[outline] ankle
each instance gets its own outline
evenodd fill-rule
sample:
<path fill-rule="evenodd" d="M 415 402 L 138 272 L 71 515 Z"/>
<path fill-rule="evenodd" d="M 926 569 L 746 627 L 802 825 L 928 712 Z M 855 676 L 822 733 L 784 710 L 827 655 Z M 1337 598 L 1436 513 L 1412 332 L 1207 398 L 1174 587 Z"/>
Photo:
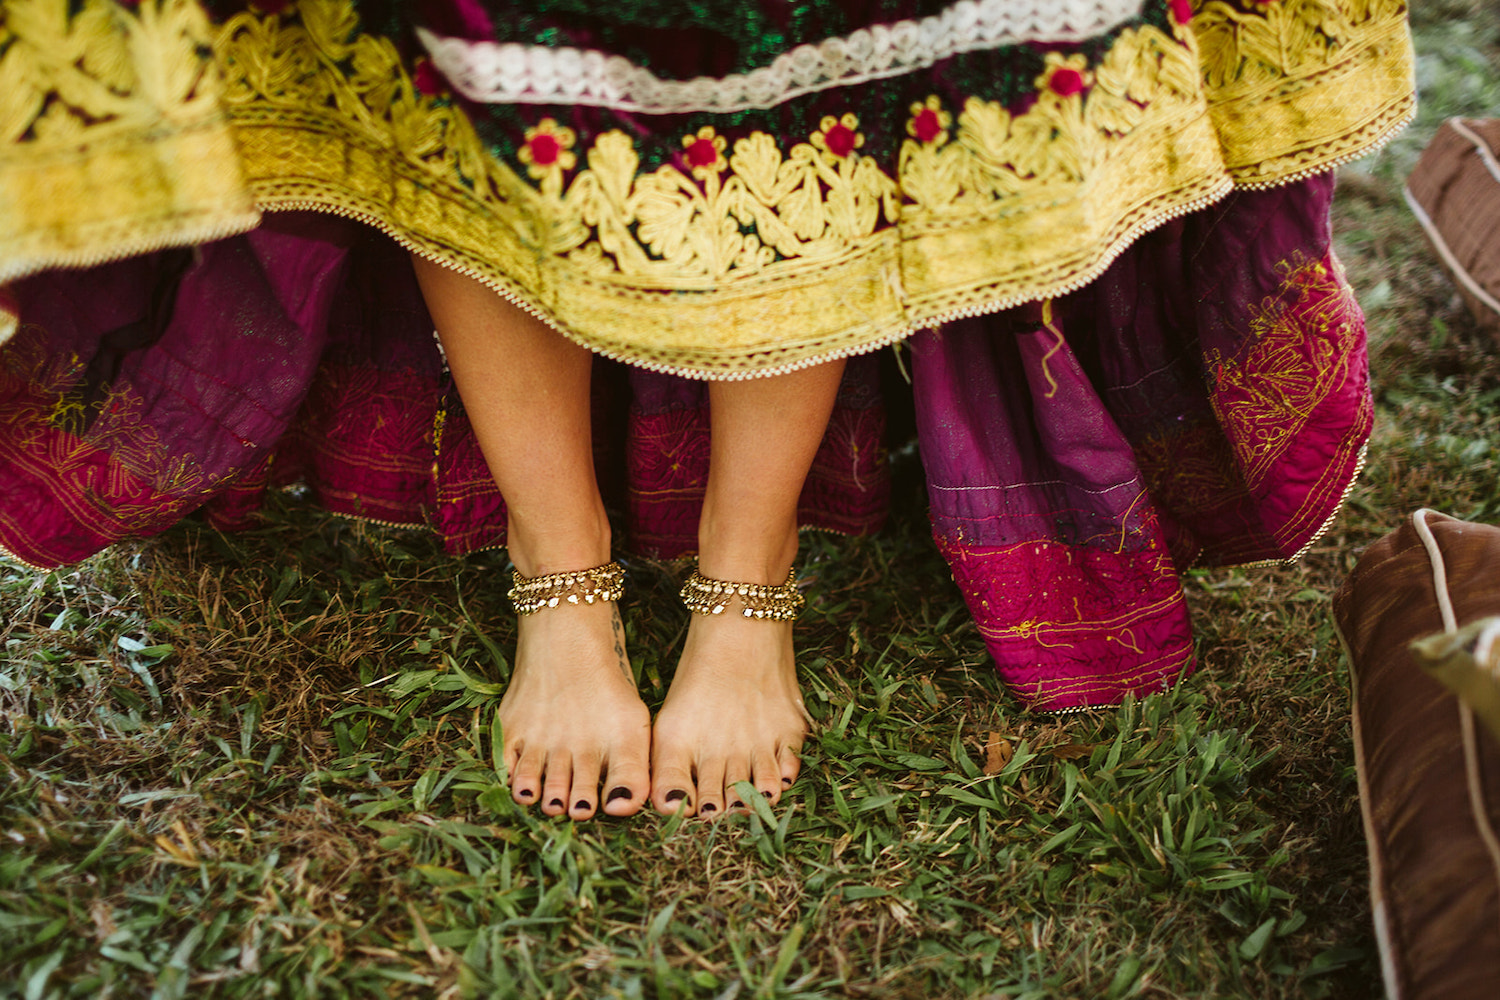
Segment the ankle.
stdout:
<path fill-rule="evenodd" d="M 589 569 L 611 561 L 612 537 L 607 516 L 601 508 L 571 518 L 541 519 L 539 523 L 511 512 L 508 525 L 507 546 L 510 559 L 522 576 L 529 578 L 549 574 Z"/>
<path fill-rule="evenodd" d="M 794 564 L 798 548 L 797 526 L 794 519 L 784 525 L 755 532 L 720 530 L 705 517 L 699 532 L 699 572 L 710 579 L 751 584 L 779 585 L 785 582 Z"/>

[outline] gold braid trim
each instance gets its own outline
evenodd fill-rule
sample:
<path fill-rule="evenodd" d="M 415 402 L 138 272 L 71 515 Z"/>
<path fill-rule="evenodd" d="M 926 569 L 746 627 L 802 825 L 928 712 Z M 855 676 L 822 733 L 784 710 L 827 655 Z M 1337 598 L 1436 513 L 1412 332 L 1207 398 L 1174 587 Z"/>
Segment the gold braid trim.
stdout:
<path fill-rule="evenodd" d="M 49 267 L 84 266 L 167 246 L 211 240 L 253 227 L 260 218 L 241 180 L 238 152 L 220 107 L 218 70 L 205 55 L 214 35 L 211 23 L 193 0 L 143 0 L 134 11 L 103 0 L 85 0 L 71 16 L 69 0 L 5 0 L 0 19 L 0 283 Z"/>
<path fill-rule="evenodd" d="M 1190 25 L 1201 46 L 1203 75 L 1214 123 L 1224 148 L 1225 164 L 1238 185 L 1267 188 L 1322 172 L 1377 148 L 1415 116 L 1414 56 L 1406 23 L 1406 0 L 1279 0 L 1273 3 L 1194 0 L 1197 10 Z"/>

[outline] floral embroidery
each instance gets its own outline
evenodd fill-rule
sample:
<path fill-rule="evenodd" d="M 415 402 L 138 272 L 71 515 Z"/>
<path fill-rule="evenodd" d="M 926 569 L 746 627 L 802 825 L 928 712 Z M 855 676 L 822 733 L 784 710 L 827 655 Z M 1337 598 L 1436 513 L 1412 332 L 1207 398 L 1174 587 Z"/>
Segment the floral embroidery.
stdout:
<path fill-rule="evenodd" d="M 935 95 L 931 95 L 922 103 L 915 103 L 910 106 L 911 118 L 907 124 L 907 133 L 925 145 L 939 145 L 947 141 L 949 128 L 952 123 L 952 116 L 942 108 L 939 98 Z"/>
<path fill-rule="evenodd" d="M 1064 99 L 1080 94 L 1092 84 L 1092 74 L 1088 73 L 1086 57 L 1080 54 L 1073 54 L 1065 58 L 1057 53 L 1048 53 L 1045 58 L 1046 69 L 1042 77 L 1037 78 L 1036 84 L 1040 88 L 1045 88 Z"/>
<path fill-rule="evenodd" d="M 811 144 L 831 157 L 830 162 L 849 157 L 858 148 L 864 145 L 864 136 L 858 132 L 858 117 L 851 113 L 846 113 L 839 119 L 827 115 L 822 119 L 819 130 L 810 137 Z"/>
<path fill-rule="evenodd" d="M 1199 4 L 1189 31 L 1202 51 L 1201 70 L 1214 121 L 1226 148 L 1226 164 L 1238 184 L 1255 187 L 1270 186 L 1326 170 L 1365 152 L 1406 123 L 1415 114 L 1413 63 L 1404 0 L 1291 0 L 1237 6 L 1218 0 Z M 1296 136 L 1296 142 L 1280 141 L 1281 136 Z"/>
<path fill-rule="evenodd" d="M 560 126 L 552 117 L 540 120 L 537 126 L 526 131 L 523 142 L 517 154 L 522 163 L 527 164 L 529 176 L 542 182 L 544 189 L 559 190 L 561 186 L 561 175 L 576 166 L 576 155 L 571 151 L 576 142 L 576 134 L 571 128 Z"/>
<path fill-rule="evenodd" d="M 1176 24 L 1185 25 L 1189 24 L 1193 16 L 1193 8 L 1190 0 L 1170 0 L 1170 9 Z"/>
<path fill-rule="evenodd" d="M 728 166 L 723 154 L 726 147 L 726 138 L 717 135 L 711 126 L 703 126 L 696 134 L 683 137 L 682 142 L 685 149 L 685 154 L 693 175 L 701 180 L 706 180 L 710 174 L 718 175 Z"/>
<path fill-rule="evenodd" d="M 1203 69 L 1206 83 L 1211 87 L 1258 86 L 1266 82 L 1303 75 L 1298 71 L 1332 64 L 1348 52 L 1368 45 L 1372 34 L 1385 33 L 1393 26 L 1404 27 L 1406 4 L 1403 0 L 1364 0 L 1356 4 L 1334 0 L 1304 0 L 1284 6 L 1275 0 L 1259 0 L 1249 9 L 1241 10 L 1219 0 L 1201 5 L 1195 17 L 1194 32 L 1204 44 Z"/>
<path fill-rule="evenodd" d="M 514 159 L 495 157 L 457 105 L 420 95 L 388 39 L 362 33 L 348 0 L 300 0 L 291 17 L 234 16 L 221 31 L 215 55 L 230 72 L 228 104 L 257 202 L 267 208 L 316 205 L 371 221 L 417 252 L 452 262 L 544 316 L 564 334 L 602 353 L 653 369 L 720 379 L 780 371 L 880 346 L 921 327 L 1057 293 L 1093 279 L 1132 238 L 1155 224 L 1219 197 L 1231 187 L 1200 75 L 1197 28 L 1125 27 L 1090 65 L 1081 54 L 1048 56 L 1033 102 L 1015 108 L 975 95 L 947 107 L 934 96 L 911 108 L 893 158 L 870 153 L 855 114 L 830 115 L 801 142 L 784 142 L 764 132 L 675 134 L 660 165 L 643 170 L 644 149 L 634 134 L 607 128 L 581 136 L 549 120 L 526 132 Z M 1367 129 L 1364 109 L 1410 99 L 1394 81 L 1400 53 L 1352 74 L 1365 88 L 1324 117 L 1356 147 L 1387 134 L 1390 120 Z M 1393 0 L 1301 0 L 1363 9 Z M 1240 140 L 1258 151 L 1281 138 L 1266 133 Z M 297 179 L 286 179 L 286 158 L 298 161 Z"/>
<path fill-rule="evenodd" d="M 258 217 L 240 178 L 236 145 L 220 104 L 221 71 L 207 55 L 216 30 L 195 0 L 140 0 L 120 5 L 107 0 L 5 0 L 0 10 L 0 191 L 0 284 L 45 267 L 77 267 L 173 245 L 206 242 L 252 227 Z"/>
<path fill-rule="evenodd" d="M 1364 333 L 1358 306 L 1335 260 L 1293 259 L 1278 264 L 1282 293 L 1259 304 L 1250 315 L 1251 344 L 1242 358 L 1224 359 L 1215 351 L 1207 358 L 1216 415 L 1226 431 L 1246 484 L 1253 490 L 1259 486 L 1331 393 L 1349 383 L 1353 346 Z"/>

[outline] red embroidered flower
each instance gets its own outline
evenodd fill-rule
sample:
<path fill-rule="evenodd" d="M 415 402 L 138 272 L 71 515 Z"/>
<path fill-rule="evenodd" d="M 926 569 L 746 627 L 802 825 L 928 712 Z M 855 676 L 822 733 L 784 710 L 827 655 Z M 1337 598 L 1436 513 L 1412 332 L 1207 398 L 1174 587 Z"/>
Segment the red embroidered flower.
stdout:
<path fill-rule="evenodd" d="M 1080 93 L 1085 87 L 1085 79 L 1083 73 L 1073 68 L 1064 66 L 1060 68 L 1053 73 L 1049 81 L 1049 85 L 1053 92 L 1059 96 L 1065 98 Z"/>
<path fill-rule="evenodd" d="M 572 129 L 559 126 L 554 119 L 546 118 L 525 133 L 524 143 L 518 152 L 519 159 L 528 166 L 531 176 L 539 179 L 554 171 L 570 170 L 576 164 L 576 156 L 570 151 L 576 140 L 576 135 Z"/>
<path fill-rule="evenodd" d="M 924 109 L 913 119 L 913 131 L 916 138 L 923 142 L 930 142 L 943 131 L 936 112 L 930 109 Z"/>
<path fill-rule="evenodd" d="M 819 130 L 810 137 L 811 144 L 836 159 L 845 159 L 864 143 L 864 136 L 858 132 L 858 118 L 850 112 L 836 119 L 828 115 L 822 119 Z"/>
<path fill-rule="evenodd" d="M 556 163 L 562 147 L 554 135 L 543 134 L 535 136 L 527 142 L 527 148 L 530 153 L 531 162 L 538 166 L 550 166 Z"/>
<path fill-rule="evenodd" d="M 828 151 L 839 157 L 846 157 L 853 151 L 856 145 L 856 132 L 841 123 L 834 125 L 823 133 Z"/>
<path fill-rule="evenodd" d="M 911 118 L 907 121 L 907 133 L 923 144 L 934 144 L 946 141 L 948 129 L 952 121 L 951 115 L 942 109 L 940 99 L 935 95 L 931 95 L 923 102 L 910 105 Z"/>
<path fill-rule="evenodd" d="M 715 175 L 723 171 L 727 165 L 723 154 L 727 144 L 725 138 L 716 134 L 712 126 L 704 126 L 695 133 L 682 137 L 686 159 L 693 175 L 700 180 L 706 181 L 710 175 Z"/>
<path fill-rule="evenodd" d="M 707 139 L 694 139 L 687 148 L 687 156 L 691 165 L 695 167 L 708 167 L 714 164 L 719 157 L 719 150 L 715 148 L 713 142 Z"/>
<path fill-rule="evenodd" d="M 1190 0 L 1171 0 L 1171 11 L 1174 19 L 1178 24 L 1185 25 L 1189 23 L 1193 16 L 1193 9 Z"/>
<path fill-rule="evenodd" d="M 1037 88 L 1048 90 L 1055 96 L 1066 100 L 1080 94 L 1093 84 L 1093 76 L 1088 70 L 1087 57 L 1080 53 L 1064 56 L 1056 52 L 1046 54 L 1045 59 L 1046 72 L 1035 80 Z"/>
<path fill-rule="evenodd" d="M 435 96 L 444 92 L 445 88 L 443 78 L 429 59 L 420 57 L 416 62 L 413 74 L 413 83 L 419 92 L 428 96 Z"/>

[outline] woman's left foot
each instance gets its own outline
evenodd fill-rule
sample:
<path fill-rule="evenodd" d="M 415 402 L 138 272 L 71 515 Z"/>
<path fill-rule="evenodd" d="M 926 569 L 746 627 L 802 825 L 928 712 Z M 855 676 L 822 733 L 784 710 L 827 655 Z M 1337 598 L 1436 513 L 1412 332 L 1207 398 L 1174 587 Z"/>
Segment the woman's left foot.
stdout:
<path fill-rule="evenodd" d="M 679 811 L 712 819 L 745 805 L 734 785 L 747 781 L 773 804 L 794 781 L 800 768 L 799 752 L 808 729 L 808 719 L 796 678 L 791 622 L 743 617 L 737 602 L 718 615 L 693 614 L 681 659 L 653 728 L 651 801 L 660 812 L 670 815 Z"/>

